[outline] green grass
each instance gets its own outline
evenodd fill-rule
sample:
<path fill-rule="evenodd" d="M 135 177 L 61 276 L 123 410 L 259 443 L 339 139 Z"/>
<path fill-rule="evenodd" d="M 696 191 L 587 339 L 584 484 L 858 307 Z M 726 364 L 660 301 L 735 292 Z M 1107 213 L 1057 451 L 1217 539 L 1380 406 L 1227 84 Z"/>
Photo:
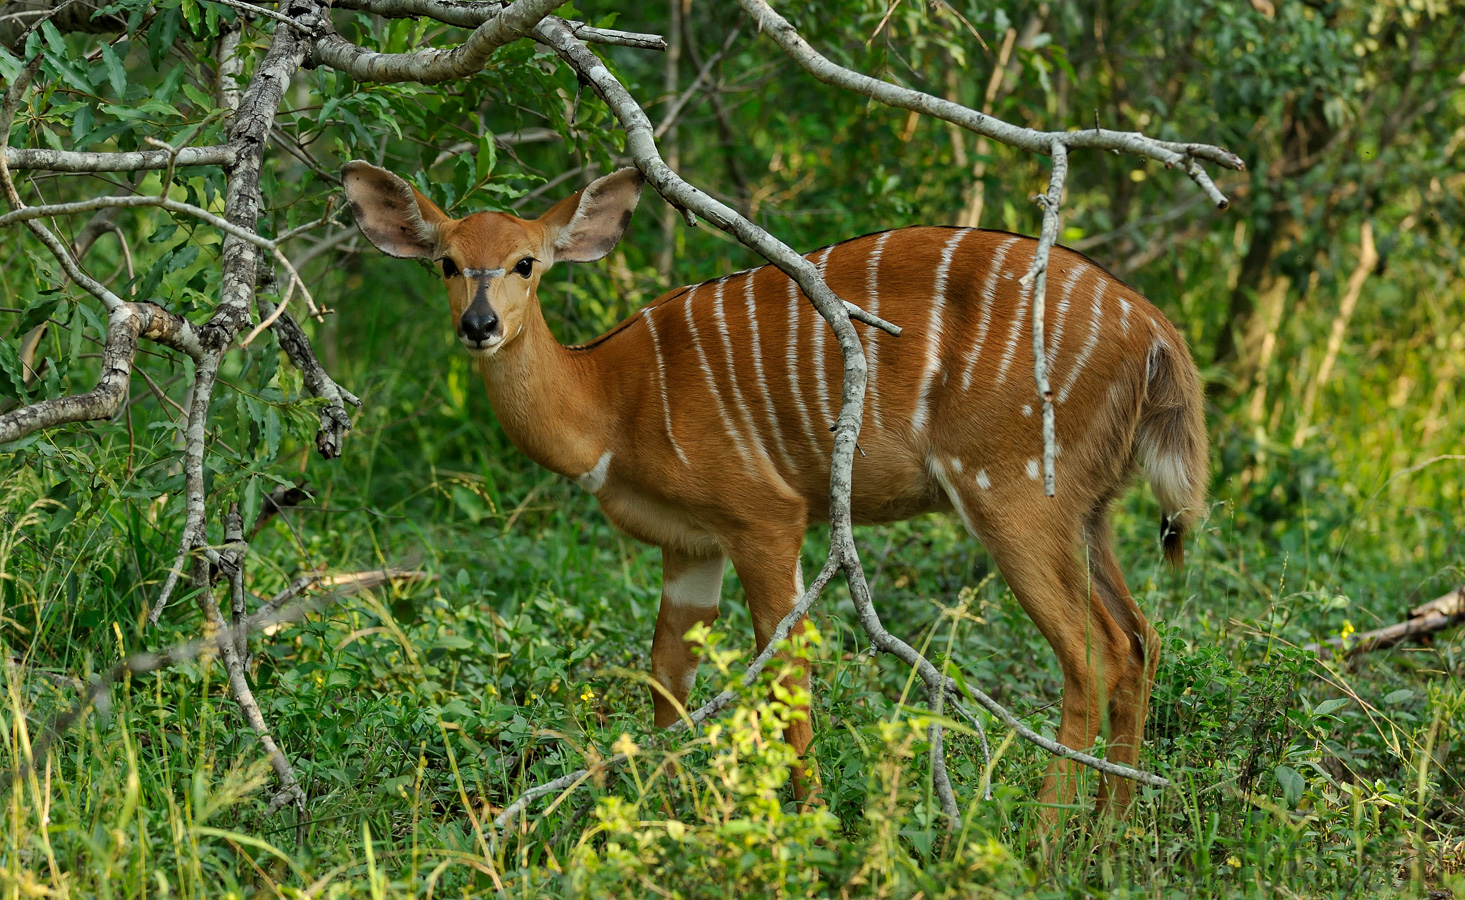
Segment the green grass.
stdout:
<path fill-rule="evenodd" d="M 305 818 L 267 812 L 272 776 L 228 697 L 220 667 L 200 660 L 120 684 L 5 797 L 0 840 L 0 897 L 431 896 L 955 896 L 1423 896 L 1427 890 L 1465 897 L 1464 637 L 1459 630 L 1343 665 L 1311 659 L 1300 644 L 1393 621 L 1462 579 L 1460 463 L 1446 460 L 1389 480 L 1411 464 L 1448 450 L 1449 434 L 1413 447 L 1408 408 L 1334 423 L 1316 449 L 1288 451 L 1218 415 L 1215 504 L 1179 575 L 1164 568 L 1153 539 L 1154 501 L 1137 489 L 1120 506 L 1116 528 L 1131 589 L 1164 635 L 1164 653 L 1148 726 L 1145 764 L 1175 781 L 1171 790 L 1142 789 L 1130 818 L 1119 823 L 1076 808 L 1056 836 L 1035 827 L 1044 755 L 993 726 L 990 773 L 973 736 L 954 728 L 947 751 L 966 822 L 949 837 L 936 816 L 924 749 L 924 714 L 909 672 L 892 659 L 870 657 L 845 593 L 833 588 L 816 609 L 814 745 L 827 805 L 800 812 L 783 784 L 788 752 L 772 736 L 783 707 L 758 688 L 696 740 L 670 745 L 652 733 L 644 678 L 659 587 L 657 553 L 611 531 L 589 498 L 524 461 L 497 430 L 479 387 L 445 333 L 404 306 L 387 305 L 334 347 L 342 379 L 369 401 L 339 463 L 319 463 L 288 435 L 280 458 L 297 459 L 317 498 L 266 528 L 250 551 L 249 589 L 266 597 L 309 565 L 345 571 L 395 564 L 430 570 L 436 580 L 348 598 L 254 643 L 253 689 L 311 796 Z M 50 719 L 76 702 L 80 685 L 123 655 L 192 638 L 201 620 L 191 601 L 176 600 L 160 633 L 141 624 L 179 533 L 180 504 L 129 497 L 129 490 L 166 472 L 128 471 L 126 429 L 111 424 L 35 439 L 13 453 L 0 488 L 0 648 L 5 652 L 2 769 L 16 772 Z M 1054 658 L 982 552 L 950 519 L 931 517 L 859 534 L 884 622 L 1051 735 L 1060 683 Z M 600 775 L 574 794 L 533 804 L 515 832 L 496 838 L 487 822 L 519 792 L 629 743 L 639 748 L 632 765 Z M 751 628 L 732 577 L 695 700 L 735 679 L 750 654 Z M 136 459 L 167 459 L 169 432 L 137 428 Z M 812 532 L 805 567 L 821 560 L 823 534 Z M 978 799 L 989 775 L 995 799 Z"/>

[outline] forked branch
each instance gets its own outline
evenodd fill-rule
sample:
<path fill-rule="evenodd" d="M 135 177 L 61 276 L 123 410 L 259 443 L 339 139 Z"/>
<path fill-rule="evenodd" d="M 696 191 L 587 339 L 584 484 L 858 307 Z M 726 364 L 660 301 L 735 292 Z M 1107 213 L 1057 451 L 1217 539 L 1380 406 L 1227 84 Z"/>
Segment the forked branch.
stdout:
<path fill-rule="evenodd" d="M 198 347 L 198 340 L 191 325 L 184 319 L 149 303 L 124 303 L 111 310 L 107 335 L 103 347 L 101 373 L 96 387 L 84 394 L 57 397 L 18 408 L 0 417 L 0 444 L 20 439 L 36 431 L 69 423 L 108 419 L 117 413 L 126 398 L 140 337 L 187 351 Z"/>

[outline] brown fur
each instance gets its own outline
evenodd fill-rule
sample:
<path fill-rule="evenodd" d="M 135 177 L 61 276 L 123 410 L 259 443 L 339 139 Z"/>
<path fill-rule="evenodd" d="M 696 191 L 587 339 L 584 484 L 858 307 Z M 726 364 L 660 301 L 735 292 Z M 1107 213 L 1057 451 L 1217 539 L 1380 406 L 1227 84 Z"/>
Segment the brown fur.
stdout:
<path fill-rule="evenodd" d="M 1207 462 L 1198 377 L 1178 331 L 1146 300 L 1079 254 L 1055 248 L 1050 262 L 1046 321 L 1057 422 L 1057 497 L 1045 497 L 1036 470 L 1042 459 L 1041 418 L 1031 372 L 1030 306 L 1017 281 L 1031 263 L 1035 242 L 994 231 L 912 228 L 854 239 L 810 255 L 836 294 L 902 326 L 900 338 L 858 325 L 872 367 L 851 502 L 859 523 L 890 522 L 930 511 L 955 511 L 989 550 L 1018 599 L 1058 655 L 1064 678 L 1060 742 L 1087 749 L 1107 719 L 1111 759 L 1136 761 L 1159 650 L 1151 627 L 1125 587 L 1109 534 L 1108 506 L 1126 487 L 1137 459 L 1145 461 L 1167 519 L 1166 555 L 1179 562 L 1182 534 L 1203 504 Z M 530 280 L 507 274 L 488 285 L 507 338 L 480 362 L 490 399 L 508 436 L 532 459 L 595 490 L 606 516 L 624 532 L 663 549 L 665 587 L 653 647 L 656 723 L 669 724 L 686 701 L 697 657 L 682 637 L 691 625 L 717 618 L 713 580 L 678 573 L 717 571 L 730 558 L 745 590 L 760 650 L 802 590 L 798 557 L 807 526 L 827 518 L 832 423 L 838 411 L 843 362 L 831 332 L 781 271 L 767 266 L 668 293 L 598 340 L 577 349 L 559 345 L 544 322 L 535 293 L 542 268 Z M 527 252 L 548 265 L 577 222 L 596 221 L 588 245 L 607 247 L 606 233 L 618 240 L 628 208 L 607 200 L 591 215 L 572 197 L 535 222 L 486 213 L 442 225 L 440 243 L 460 268 L 509 269 Z M 1049 801 L 1073 799 L 1073 769 L 1061 760 L 1052 767 L 1044 792 Z M 785 736 L 802 755 L 812 736 L 806 710 Z M 462 277 L 447 281 L 455 326 L 470 292 Z M 1120 779 L 1103 785 L 1100 802 L 1126 806 L 1130 784 Z M 623 172 L 618 193 L 593 184 L 586 196 L 628 195 Z"/>

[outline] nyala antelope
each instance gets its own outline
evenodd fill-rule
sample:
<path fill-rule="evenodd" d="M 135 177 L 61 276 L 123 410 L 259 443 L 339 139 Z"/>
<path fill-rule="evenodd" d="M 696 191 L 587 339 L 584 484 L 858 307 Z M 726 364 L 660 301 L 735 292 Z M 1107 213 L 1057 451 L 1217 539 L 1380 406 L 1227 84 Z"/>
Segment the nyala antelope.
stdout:
<path fill-rule="evenodd" d="M 1057 655 L 1064 676 L 1059 742 L 1087 749 L 1107 722 L 1109 759 L 1135 765 L 1159 654 L 1158 638 L 1127 589 L 1112 545 L 1108 509 L 1141 463 L 1162 509 L 1162 544 L 1172 564 L 1182 562 L 1184 534 L 1203 505 L 1208 463 L 1199 377 L 1181 335 L 1150 302 L 1080 254 L 1055 247 L 1048 272 L 1047 350 L 1057 415 L 1057 497 L 1043 494 L 1041 415 L 1031 376 L 1030 293 L 1019 284 L 1037 248 L 1032 239 L 977 228 L 909 227 L 847 240 L 809 255 L 836 294 L 904 328 L 899 338 L 859 324 L 870 373 L 852 501 L 856 522 L 892 522 L 932 511 L 953 511 L 990 553 L 1008 584 Z M 830 460 L 843 363 L 831 330 L 788 276 L 769 265 L 670 291 L 587 345 L 562 347 L 545 323 L 536 289 L 554 263 L 598 261 L 621 240 L 641 193 L 644 178 L 632 168 L 606 175 L 531 221 L 492 211 L 453 219 L 400 177 L 358 160 L 344 167 L 344 188 L 360 230 L 386 255 L 439 262 L 458 340 L 478 360 L 493 408 L 510 440 L 533 460 L 593 493 L 613 525 L 663 552 L 663 590 L 652 646 L 655 724 L 673 724 L 695 682 L 698 654 L 683 638 L 694 625 L 716 620 L 725 564 L 730 559 L 745 591 L 760 651 L 803 590 L 799 551 L 810 522 L 827 521 Z M 1048 771 L 1044 798 L 1067 803 L 1074 795 L 1071 764 L 1059 760 Z M 1105 779 L 1098 803 L 1123 808 L 1131 796 L 1127 780 Z M 784 734 L 801 756 L 813 737 L 806 708 Z"/>

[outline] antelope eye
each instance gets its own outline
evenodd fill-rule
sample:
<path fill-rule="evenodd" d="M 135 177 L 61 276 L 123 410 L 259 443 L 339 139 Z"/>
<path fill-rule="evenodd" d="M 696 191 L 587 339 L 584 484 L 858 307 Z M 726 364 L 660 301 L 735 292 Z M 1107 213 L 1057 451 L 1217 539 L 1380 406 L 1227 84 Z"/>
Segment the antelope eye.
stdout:
<path fill-rule="evenodd" d="M 521 276 L 525 278 L 529 278 L 532 272 L 533 264 L 535 260 L 531 257 L 525 257 L 515 266 L 514 271 Z"/>
<path fill-rule="evenodd" d="M 439 260 L 442 266 L 443 274 L 445 278 L 450 278 L 457 277 L 460 273 L 458 266 L 449 258 L 445 257 Z"/>

